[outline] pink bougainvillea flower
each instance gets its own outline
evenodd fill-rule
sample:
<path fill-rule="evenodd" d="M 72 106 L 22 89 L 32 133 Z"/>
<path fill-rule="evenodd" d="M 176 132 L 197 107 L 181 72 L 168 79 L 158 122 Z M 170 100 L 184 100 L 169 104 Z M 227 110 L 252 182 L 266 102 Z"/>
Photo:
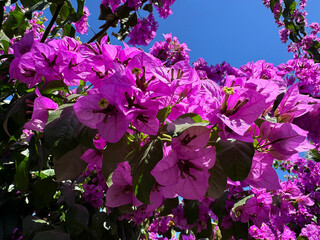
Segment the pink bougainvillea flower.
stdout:
<path fill-rule="evenodd" d="M 273 157 L 271 155 L 263 153 L 256 153 L 253 158 L 251 169 L 249 174 L 245 181 L 247 183 L 251 186 L 255 187 L 256 188 L 265 188 L 271 190 L 276 190 L 281 189 L 280 180 L 276 172 L 273 168 L 272 165 L 273 161 Z"/>
<path fill-rule="evenodd" d="M 59 76 L 59 72 L 57 64 L 57 56 L 58 58 L 57 52 L 55 49 L 47 44 L 36 42 L 35 44 L 34 42 L 32 49 L 29 51 L 34 54 L 33 55 L 35 66 L 36 72 L 41 74 L 44 76 L 48 75 L 51 76 Z"/>
<path fill-rule="evenodd" d="M 125 100 L 124 93 L 122 98 L 120 90 L 121 87 L 114 85 L 109 85 L 102 89 L 103 90 L 103 94 L 96 89 L 89 91 L 88 95 L 81 98 L 74 104 L 74 109 L 79 121 L 93 129 L 98 129 L 98 131 L 105 140 L 109 142 L 118 142 L 127 130 L 130 123 L 132 119 L 132 114 L 128 114 L 124 112 L 125 108 L 121 104 L 121 99 Z"/>
<path fill-rule="evenodd" d="M 36 85 L 42 81 L 42 75 L 37 72 L 35 68 L 35 65 L 33 57 L 33 53 L 29 52 L 28 52 L 19 57 L 15 58 L 11 63 L 9 72 L 12 79 L 16 79 L 24 83 L 26 83 L 29 88 L 30 88 Z"/>
<path fill-rule="evenodd" d="M 28 52 L 29 52 L 34 42 L 34 32 L 32 31 L 28 33 L 16 43 L 13 46 L 14 54 L 15 58 L 19 57 Z"/>
<path fill-rule="evenodd" d="M 25 128 L 30 130 L 43 132 L 43 130 L 47 122 L 48 116 L 48 111 L 56 109 L 59 105 L 47 97 L 43 97 L 37 87 L 35 91 L 38 97 L 36 98 L 34 102 L 34 106 L 32 115 L 32 119 L 25 124 L 24 127 Z"/>
<path fill-rule="evenodd" d="M 279 85 L 275 82 L 271 80 L 264 79 L 260 79 L 250 78 L 250 79 L 246 81 L 245 86 L 247 88 L 256 91 L 260 93 L 266 97 L 266 110 L 271 110 L 272 107 L 275 100 L 279 93 Z"/>
<path fill-rule="evenodd" d="M 112 176 L 112 181 L 113 183 L 108 190 L 106 196 L 106 206 L 109 207 L 117 207 L 122 206 L 128 204 L 132 204 L 135 206 L 139 206 L 143 204 L 135 197 L 132 184 L 131 169 L 129 163 L 125 161 L 126 162 L 120 163 L 117 166 L 117 167 Z"/>
<path fill-rule="evenodd" d="M 266 105 L 266 97 L 258 92 L 248 89 L 232 88 L 224 87 L 225 97 L 220 109 L 216 109 L 208 115 L 211 124 L 218 124 L 221 129 L 225 132 L 226 125 L 228 127 L 236 133 L 243 136 L 245 132 L 249 129 L 252 123 L 262 114 L 265 109 Z M 227 138 L 226 137 L 221 135 L 221 137 Z"/>
<path fill-rule="evenodd" d="M 103 151 L 99 150 L 89 149 L 81 156 L 81 159 L 85 161 L 87 163 L 92 163 L 96 165 L 100 168 L 102 167 L 103 155 Z"/>
<path fill-rule="evenodd" d="M 293 123 L 295 124 L 304 130 L 308 131 L 308 139 L 309 139 L 316 143 L 320 143 L 320 125 L 319 127 L 320 121 L 320 103 L 316 103 L 318 104 L 313 105 L 311 110 L 307 113 L 295 119 L 294 119 Z"/>
<path fill-rule="evenodd" d="M 235 220 L 239 220 L 244 223 L 249 221 L 249 219 L 253 220 L 253 222 L 255 225 L 260 227 L 263 222 L 269 221 L 271 212 L 272 197 L 270 193 L 262 193 L 264 192 L 257 194 L 246 201 L 245 205 L 239 207 L 235 209 L 235 214 L 230 216 Z"/>
<path fill-rule="evenodd" d="M 207 144 L 209 140 L 211 130 L 204 126 L 193 126 L 195 127 L 191 127 L 186 130 L 178 137 L 172 139 L 172 149 L 180 153 L 197 150 L 200 149 L 204 148 Z"/>
<path fill-rule="evenodd" d="M 312 109 L 313 105 L 307 103 L 313 99 L 307 95 L 303 95 L 299 93 L 299 89 L 298 84 L 297 82 L 296 84 L 292 85 L 286 92 L 282 100 L 279 105 L 274 114 L 278 119 L 278 122 L 292 122 L 293 118 L 295 118 L 303 115 L 310 111 Z"/>
<path fill-rule="evenodd" d="M 196 199 L 201 200 L 204 196 L 208 187 L 209 172 L 207 171 L 215 164 L 215 152 L 214 148 L 208 148 L 197 151 L 189 151 L 179 155 L 174 151 L 171 152 L 159 162 L 151 172 L 151 173 L 155 178 L 158 183 L 164 187 L 164 191 L 168 191 L 172 195 L 177 194 L 184 198 L 189 199 Z"/>
<path fill-rule="evenodd" d="M 266 142 L 266 146 L 271 146 L 273 151 L 269 151 L 271 155 L 279 159 L 286 159 L 295 154 L 300 152 L 304 152 L 314 148 L 314 146 L 306 139 L 308 132 L 303 130 L 297 126 L 293 124 L 289 123 L 273 123 L 266 121 L 261 125 L 260 129 L 260 133 L 263 139 L 268 139 L 268 142 Z"/>
<path fill-rule="evenodd" d="M 143 133 L 151 135 L 155 135 L 158 133 L 159 125 L 159 121 L 156 117 L 159 109 L 159 103 L 154 101 L 149 100 L 134 104 L 136 103 L 132 103 L 136 106 L 133 106 L 132 111 L 134 115 L 133 116 L 132 125 L 139 131 Z"/>
<path fill-rule="evenodd" d="M 105 148 L 107 142 L 103 137 L 102 138 L 100 134 L 96 134 L 96 135 L 93 140 L 94 145 L 96 148 L 101 150 Z"/>
<path fill-rule="evenodd" d="M 83 16 L 76 22 L 74 24 L 76 28 L 76 31 L 81 34 L 86 34 L 88 30 L 87 21 L 88 23 L 88 17 L 90 14 L 90 13 L 87 7 L 85 5 L 83 8 Z"/>

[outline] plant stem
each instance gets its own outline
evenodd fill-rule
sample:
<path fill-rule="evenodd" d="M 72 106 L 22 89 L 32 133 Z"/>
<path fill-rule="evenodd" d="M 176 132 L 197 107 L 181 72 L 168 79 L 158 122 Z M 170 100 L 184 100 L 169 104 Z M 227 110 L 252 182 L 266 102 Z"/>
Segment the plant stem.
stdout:
<path fill-rule="evenodd" d="M 1 2 L 0 7 L 0 29 L 1 31 L 3 21 L 4 13 L 4 6 Z"/>
<path fill-rule="evenodd" d="M 60 3 L 62 4 L 58 4 L 55 12 L 49 24 L 46 29 L 44 34 L 40 42 L 43 43 L 44 43 L 50 32 L 53 25 L 57 18 L 59 13 L 63 6 L 64 2 Z"/>
<path fill-rule="evenodd" d="M 119 17 L 114 16 L 109 19 L 108 20 L 102 30 L 101 30 L 92 37 L 88 42 L 89 43 L 93 42 L 94 41 L 104 34 L 109 28 L 111 26 L 120 19 L 117 18 Z"/>

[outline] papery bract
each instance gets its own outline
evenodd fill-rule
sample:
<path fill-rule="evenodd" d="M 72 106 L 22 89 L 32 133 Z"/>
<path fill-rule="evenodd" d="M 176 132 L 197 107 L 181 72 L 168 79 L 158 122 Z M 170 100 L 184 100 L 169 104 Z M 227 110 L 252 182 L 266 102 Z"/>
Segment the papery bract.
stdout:
<path fill-rule="evenodd" d="M 132 185 L 131 168 L 128 162 L 118 163 L 117 167 L 112 176 L 112 182 L 113 182 L 109 189 L 108 189 L 106 197 L 106 206 L 109 207 L 116 207 L 128 204 L 133 204 L 135 207 L 143 204 L 135 197 Z"/>

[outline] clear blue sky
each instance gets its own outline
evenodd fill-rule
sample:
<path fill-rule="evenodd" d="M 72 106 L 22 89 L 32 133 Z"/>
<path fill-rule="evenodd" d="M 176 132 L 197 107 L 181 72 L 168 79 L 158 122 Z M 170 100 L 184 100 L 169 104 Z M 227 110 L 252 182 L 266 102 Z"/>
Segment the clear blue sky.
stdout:
<path fill-rule="evenodd" d="M 263 6 L 262 0 L 176 0 L 172 8 L 174 13 L 165 20 L 159 19 L 155 13 L 156 18 L 160 25 L 158 30 L 156 39 L 152 43 L 163 39 L 162 33 L 172 33 L 182 42 L 186 42 L 188 46 L 191 50 L 190 54 L 192 62 L 201 57 L 211 64 L 216 64 L 225 61 L 229 63 L 234 67 L 238 67 L 248 62 L 255 61 L 262 59 L 277 65 L 288 60 L 292 55 L 286 51 L 286 46 L 280 42 L 278 31 L 279 30 L 274 22 L 273 16 L 270 10 Z M 86 5 L 91 13 L 89 20 L 91 26 L 96 32 L 103 22 L 97 20 L 99 13 L 99 0 L 87 0 Z M 307 9 L 309 13 L 308 18 L 309 22 L 320 21 L 320 0 L 309 0 Z M 87 41 L 94 33 L 89 29 L 88 36 L 81 36 L 82 41 Z M 143 49 L 149 50 L 149 47 Z"/>

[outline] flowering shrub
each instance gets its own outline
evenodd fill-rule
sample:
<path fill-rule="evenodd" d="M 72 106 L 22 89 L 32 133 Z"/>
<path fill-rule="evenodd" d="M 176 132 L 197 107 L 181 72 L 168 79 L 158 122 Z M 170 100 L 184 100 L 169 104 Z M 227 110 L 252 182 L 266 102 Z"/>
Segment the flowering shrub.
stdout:
<path fill-rule="evenodd" d="M 89 12 L 79 0 L 77 12 L 69 1 L 53 1 L 41 3 L 25 0 L 24 7 L 11 7 L 10 13 L 4 10 L 1 34 L 1 75 L 0 208 L 1 239 L 201 239 L 319 239 L 320 166 L 318 117 L 320 105 L 318 81 L 320 74 L 316 56 L 304 54 L 278 66 L 260 61 L 235 68 L 226 63 L 209 66 L 202 57 L 190 66 L 187 45 L 170 34 L 164 35 L 165 41 L 154 43 L 149 53 L 132 46 L 148 44 L 155 34 L 157 25 L 152 14 L 153 5 L 164 19 L 172 13 L 170 7 L 174 1 L 101 1 L 101 17 L 107 21 L 101 30 L 87 44 L 74 39 L 74 32 L 86 33 Z M 285 30 L 290 17 L 294 24 L 303 16 L 293 9 L 298 5 L 295 1 L 263 1 L 274 13 L 277 21 L 281 26 L 280 16 L 284 16 Z M 130 46 L 111 45 L 106 30 L 119 23 L 120 29 L 116 37 L 123 39 L 128 36 Z M 50 5 L 53 16 L 45 31 L 37 18 L 44 20 L 41 13 L 33 12 L 46 7 Z M 290 175 L 286 181 L 280 181 L 275 168 L 286 170 Z M 137 19 L 136 10 L 145 9 L 149 14 L 146 19 Z M 303 9 L 306 1 L 301 1 L 299 7 Z"/>

